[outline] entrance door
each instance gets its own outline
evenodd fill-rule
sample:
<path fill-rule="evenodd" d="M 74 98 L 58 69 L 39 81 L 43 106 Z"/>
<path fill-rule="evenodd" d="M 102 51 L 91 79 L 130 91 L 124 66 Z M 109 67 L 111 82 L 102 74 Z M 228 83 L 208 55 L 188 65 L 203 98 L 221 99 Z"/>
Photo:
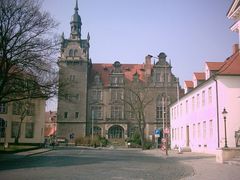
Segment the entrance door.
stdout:
<path fill-rule="evenodd" d="M 189 147 L 189 126 L 186 126 L 186 146 Z"/>
<path fill-rule="evenodd" d="M 115 125 L 111 127 L 108 131 L 108 137 L 114 139 L 124 138 L 124 130 L 121 126 L 117 125 Z"/>

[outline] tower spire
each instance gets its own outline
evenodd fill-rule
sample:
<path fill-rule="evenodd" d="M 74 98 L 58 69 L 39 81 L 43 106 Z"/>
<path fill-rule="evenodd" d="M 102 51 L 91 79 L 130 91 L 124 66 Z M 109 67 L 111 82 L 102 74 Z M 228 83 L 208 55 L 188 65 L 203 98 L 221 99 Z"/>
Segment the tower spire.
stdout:
<path fill-rule="evenodd" d="M 81 26 L 82 24 L 81 19 L 78 13 L 78 0 L 76 0 L 76 4 L 74 9 L 75 11 L 75 13 L 73 15 L 70 23 L 71 27 L 71 31 L 70 38 L 73 39 L 79 39 L 77 40 L 81 39 Z"/>
<path fill-rule="evenodd" d="M 76 0 L 76 5 L 74 9 L 75 10 L 75 14 L 79 9 L 78 8 L 78 0 Z"/>

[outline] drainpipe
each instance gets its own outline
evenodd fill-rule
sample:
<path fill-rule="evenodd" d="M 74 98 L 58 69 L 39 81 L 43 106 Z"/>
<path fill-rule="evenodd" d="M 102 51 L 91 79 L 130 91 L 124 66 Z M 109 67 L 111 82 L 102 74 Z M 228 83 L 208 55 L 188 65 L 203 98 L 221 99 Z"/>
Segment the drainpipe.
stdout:
<path fill-rule="evenodd" d="M 217 136 L 218 144 L 218 148 L 220 148 L 220 143 L 219 138 L 220 140 L 219 129 L 219 106 L 218 91 L 218 83 L 216 79 L 215 78 L 214 76 L 213 79 L 215 81 L 216 87 L 216 97 L 217 111 Z"/>

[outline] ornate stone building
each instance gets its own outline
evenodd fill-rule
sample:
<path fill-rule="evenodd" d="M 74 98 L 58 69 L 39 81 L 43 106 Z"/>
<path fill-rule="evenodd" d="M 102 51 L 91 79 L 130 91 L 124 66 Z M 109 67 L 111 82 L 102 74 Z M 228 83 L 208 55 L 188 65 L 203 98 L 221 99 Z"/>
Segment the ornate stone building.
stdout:
<path fill-rule="evenodd" d="M 137 122 L 131 114 L 128 107 L 124 101 L 127 96 L 125 89 L 126 82 L 131 82 L 137 79 L 140 82 L 148 82 L 148 89 L 153 97 L 152 101 L 148 105 L 145 110 L 146 125 L 145 134 L 147 138 L 151 138 L 155 129 L 162 128 L 169 125 L 169 115 L 167 106 L 172 102 L 176 101 L 179 84 L 176 77 L 172 73 L 171 68 L 171 64 L 167 62 L 165 53 L 160 53 L 157 59 L 157 62 L 152 64 L 151 62 L 154 57 L 147 55 L 143 64 L 121 64 L 118 60 L 111 64 L 94 64 L 89 57 L 89 43 L 90 37 L 88 33 L 87 39 L 81 39 L 81 19 L 78 13 L 78 5 L 76 2 L 75 12 L 71 20 L 71 31 L 70 38 L 66 39 L 62 35 L 61 54 L 59 61 L 60 67 L 59 77 L 63 87 L 59 89 L 60 94 L 58 101 L 58 118 L 57 116 L 58 126 L 57 135 L 60 137 L 65 137 L 69 139 L 73 139 L 80 136 L 86 136 L 92 134 L 92 127 L 94 133 L 109 138 L 119 138 L 124 139 L 130 136 L 137 127 Z"/>

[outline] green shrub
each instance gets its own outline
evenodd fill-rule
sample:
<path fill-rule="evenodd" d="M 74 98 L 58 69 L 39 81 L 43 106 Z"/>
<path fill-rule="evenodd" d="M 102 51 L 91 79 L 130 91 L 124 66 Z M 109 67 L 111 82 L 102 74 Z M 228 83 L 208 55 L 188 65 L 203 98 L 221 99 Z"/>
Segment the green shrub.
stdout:
<path fill-rule="evenodd" d="M 100 146 L 105 147 L 109 144 L 109 142 L 105 137 L 97 136 L 99 135 L 95 136 L 94 136 L 92 140 L 92 137 L 88 136 L 84 137 L 79 137 L 75 139 L 75 145 L 91 146 L 98 147 Z"/>
<path fill-rule="evenodd" d="M 153 143 L 149 141 L 146 141 L 144 144 L 144 149 L 151 149 L 153 145 Z"/>

